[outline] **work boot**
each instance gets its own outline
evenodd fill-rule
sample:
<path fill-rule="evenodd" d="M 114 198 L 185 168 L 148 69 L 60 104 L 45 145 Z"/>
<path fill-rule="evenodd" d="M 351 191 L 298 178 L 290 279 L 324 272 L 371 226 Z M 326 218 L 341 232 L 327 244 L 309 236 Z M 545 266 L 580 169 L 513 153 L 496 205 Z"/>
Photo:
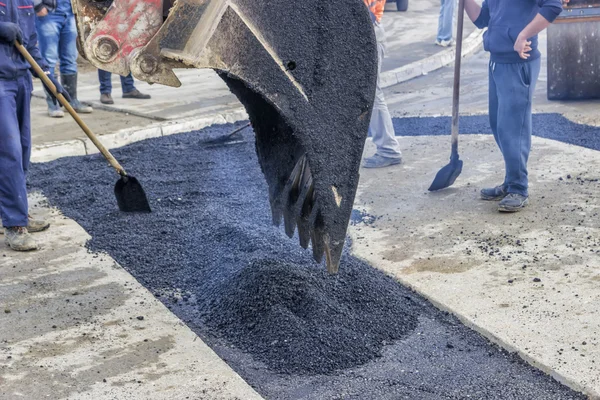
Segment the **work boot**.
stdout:
<path fill-rule="evenodd" d="M 48 107 L 48 116 L 50 116 L 52 118 L 60 118 L 64 117 L 64 113 L 60 106 L 52 104 L 52 105 Z"/>
<path fill-rule="evenodd" d="M 150 95 L 141 93 L 138 89 L 135 89 L 129 92 L 124 92 L 122 96 L 123 98 L 140 99 L 150 99 L 151 97 Z"/>
<path fill-rule="evenodd" d="M 48 221 L 39 219 L 35 219 L 30 215 L 28 215 L 28 222 L 27 229 L 29 233 L 35 233 L 43 231 L 49 228 L 50 227 L 50 223 Z M 4 228 L 0 222 L 0 234 L 4 234 Z"/>
<path fill-rule="evenodd" d="M 363 168 L 381 168 L 399 164 L 403 163 L 402 162 L 402 157 L 396 158 L 385 157 L 378 154 L 375 154 L 374 156 L 364 159 L 363 164 Z"/>
<path fill-rule="evenodd" d="M 504 197 L 500 202 L 497 209 L 501 212 L 508 212 L 510 213 L 519 211 L 526 207 L 529 203 L 528 197 L 518 194 L 514 193 L 510 193 Z"/>
<path fill-rule="evenodd" d="M 93 110 L 92 107 L 82 104 L 77 98 L 77 74 L 61 74 L 61 82 L 63 86 L 68 93 L 71 98 L 70 104 L 74 110 L 78 113 L 87 114 L 92 113 Z"/>
<path fill-rule="evenodd" d="M 110 93 L 102 93 L 100 99 L 101 103 L 104 104 L 114 104 L 114 101 Z"/>
<path fill-rule="evenodd" d="M 481 199 L 488 201 L 499 201 L 503 199 L 507 194 L 505 187 L 501 185 L 493 188 L 485 188 L 480 191 Z"/>
<path fill-rule="evenodd" d="M 38 244 L 29 233 L 26 227 L 8 227 L 5 231 L 5 242 L 7 246 L 16 251 L 30 251 L 38 249 Z"/>

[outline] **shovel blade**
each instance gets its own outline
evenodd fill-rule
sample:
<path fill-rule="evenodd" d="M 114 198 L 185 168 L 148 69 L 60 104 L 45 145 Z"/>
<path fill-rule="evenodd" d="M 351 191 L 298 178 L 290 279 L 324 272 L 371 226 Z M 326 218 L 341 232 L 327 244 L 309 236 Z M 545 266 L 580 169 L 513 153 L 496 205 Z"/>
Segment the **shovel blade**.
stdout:
<path fill-rule="evenodd" d="M 115 194 L 120 211 L 125 212 L 151 212 L 151 210 L 146 194 L 138 180 L 134 177 L 130 176 L 122 176 L 117 182 L 114 189 Z"/>
<path fill-rule="evenodd" d="M 437 174 L 434 180 L 428 190 L 431 191 L 436 191 L 447 188 L 453 185 L 459 175 L 461 174 L 463 166 L 463 161 L 457 158 L 456 159 L 452 159 L 450 163 L 442 168 Z"/>

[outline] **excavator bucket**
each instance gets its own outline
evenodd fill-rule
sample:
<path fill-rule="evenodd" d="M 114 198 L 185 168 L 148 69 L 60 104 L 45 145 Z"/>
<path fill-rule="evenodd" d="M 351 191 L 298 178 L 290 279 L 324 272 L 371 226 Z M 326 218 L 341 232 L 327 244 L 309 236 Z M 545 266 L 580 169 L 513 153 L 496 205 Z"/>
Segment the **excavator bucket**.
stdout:
<path fill-rule="evenodd" d="M 180 83 L 173 70 L 179 68 L 212 68 L 246 108 L 256 135 L 256 149 L 260 166 L 268 184 L 273 221 L 277 226 L 283 222 L 287 236 L 293 237 L 296 230 L 302 247 L 311 246 L 314 257 L 319 263 L 325 255 L 328 272 L 337 273 L 359 178 L 359 167 L 371 113 L 377 77 L 377 55 L 375 38 L 369 14 L 362 0 L 302 0 L 179 0 L 170 5 L 160 0 L 72 0 L 77 19 L 80 51 L 95 66 L 122 75 L 132 74 L 140 80 L 178 87 Z"/>

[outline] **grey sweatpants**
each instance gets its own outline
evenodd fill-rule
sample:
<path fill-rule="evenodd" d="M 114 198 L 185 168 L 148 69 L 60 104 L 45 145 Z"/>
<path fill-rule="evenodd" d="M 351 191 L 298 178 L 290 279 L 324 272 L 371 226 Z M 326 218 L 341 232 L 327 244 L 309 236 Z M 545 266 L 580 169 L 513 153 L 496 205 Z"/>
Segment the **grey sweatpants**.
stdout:
<path fill-rule="evenodd" d="M 384 34 L 383 27 L 376 23 L 375 30 L 377 38 L 378 56 L 378 79 L 372 115 L 369 128 L 369 132 L 373 139 L 374 144 L 378 147 L 376 153 L 381 156 L 398 159 L 402 157 L 399 144 L 395 136 L 395 132 L 393 127 L 392 120 L 384 95 L 382 88 L 380 86 L 379 78 L 385 51 Z"/>

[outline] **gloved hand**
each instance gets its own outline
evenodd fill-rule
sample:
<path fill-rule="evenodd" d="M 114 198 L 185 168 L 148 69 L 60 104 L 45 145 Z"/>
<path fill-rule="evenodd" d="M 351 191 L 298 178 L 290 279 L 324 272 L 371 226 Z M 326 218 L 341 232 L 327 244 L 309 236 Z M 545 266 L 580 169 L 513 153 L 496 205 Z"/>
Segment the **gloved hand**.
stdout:
<path fill-rule="evenodd" d="M 47 72 L 46 71 L 46 75 L 54 85 L 58 94 L 62 94 L 69 103 L 71 103 L 71 98 L 67 91 L 64 88 L 56 79 Z M 50 89 L 46 87 L 47 91 L 50 96 L 52 100 L 54 105 L 58 105 L 58 100 L 50 90 Z"/>
<path fill-rule="evenodd" d="M 10 22 L 0 22 L 0 41 L 6 42 L 11 44 L 16 41 L 20 43 L 23 41 L 22 36 L 22 32 L 20 28 L 17 24 Z"/>

